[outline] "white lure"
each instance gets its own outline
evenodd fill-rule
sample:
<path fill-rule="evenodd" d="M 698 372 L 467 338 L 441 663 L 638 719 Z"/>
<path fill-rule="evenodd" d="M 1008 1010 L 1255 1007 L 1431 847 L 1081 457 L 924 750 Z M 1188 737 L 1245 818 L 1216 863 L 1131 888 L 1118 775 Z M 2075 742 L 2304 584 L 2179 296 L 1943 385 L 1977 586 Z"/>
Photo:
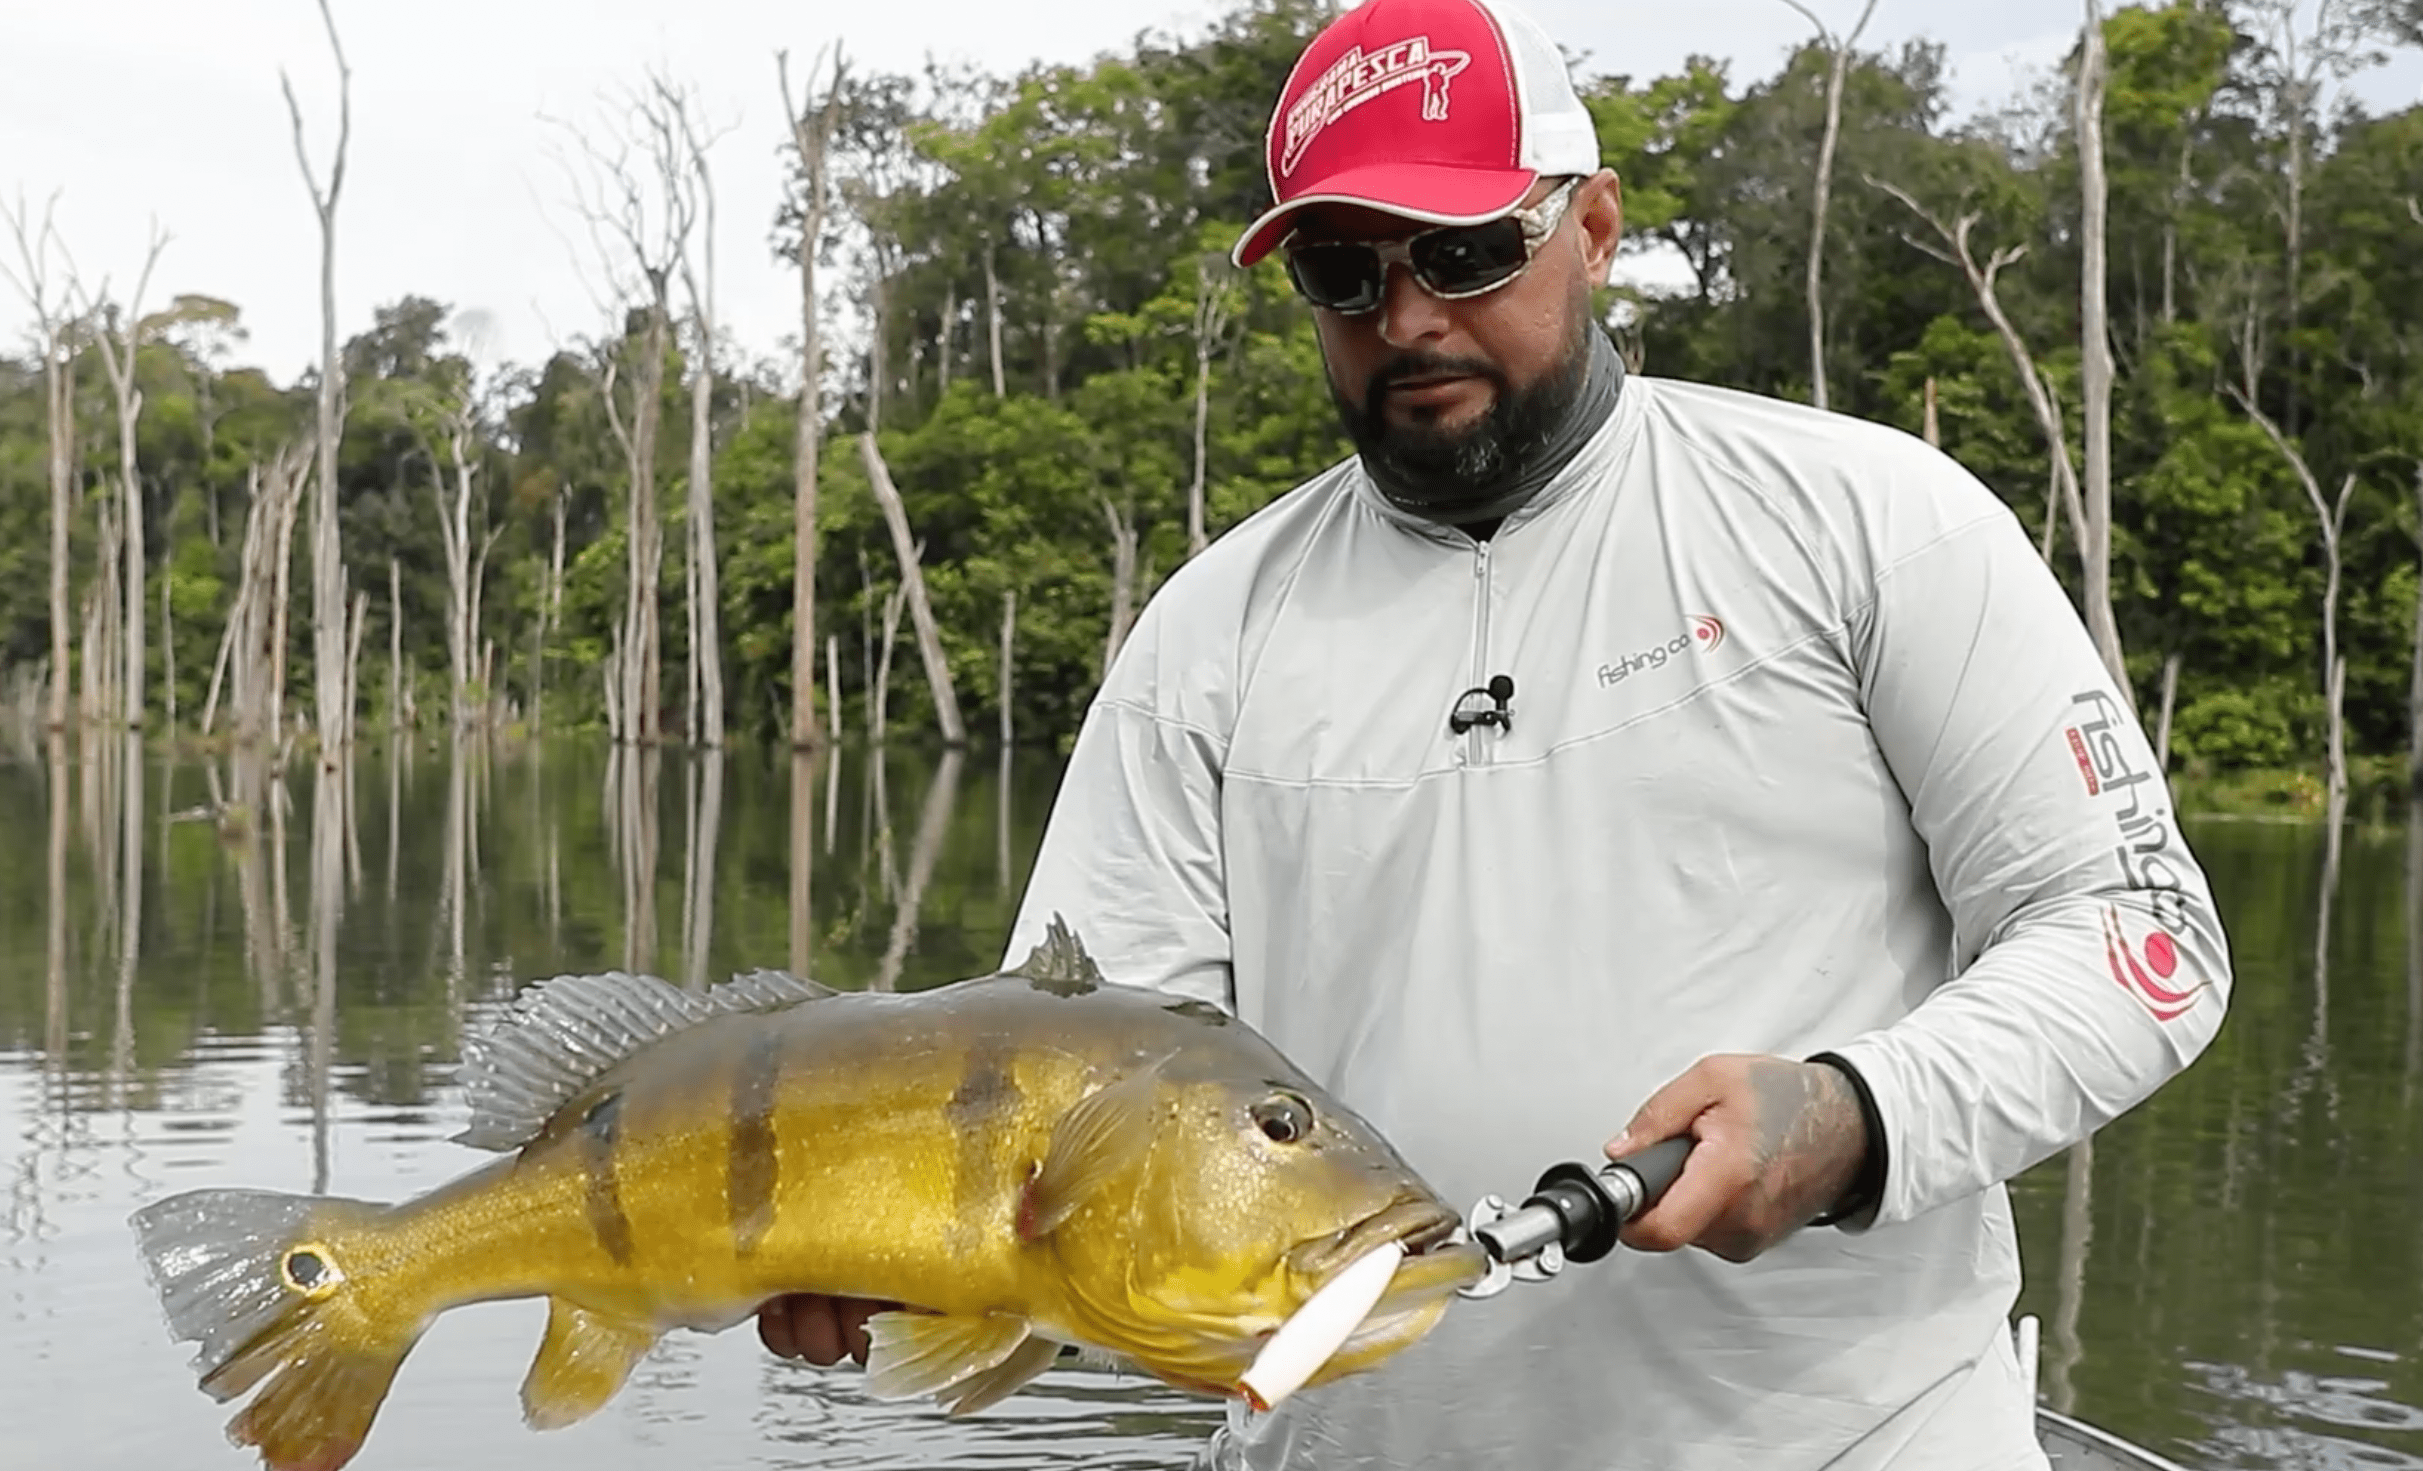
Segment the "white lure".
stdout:
<path fill-rule="evenodd" d="M 1269 1411 L 1303 1386 L 1353 1335 L 1386 1292 L 1406 1252 L 1400 1243 L 1391 1241 L 1380 1246 L 1349 1265 L 1318 1290 L 1272 1334 L 1238 1384 L 1241 1391 L 1256 1411 Z"/>

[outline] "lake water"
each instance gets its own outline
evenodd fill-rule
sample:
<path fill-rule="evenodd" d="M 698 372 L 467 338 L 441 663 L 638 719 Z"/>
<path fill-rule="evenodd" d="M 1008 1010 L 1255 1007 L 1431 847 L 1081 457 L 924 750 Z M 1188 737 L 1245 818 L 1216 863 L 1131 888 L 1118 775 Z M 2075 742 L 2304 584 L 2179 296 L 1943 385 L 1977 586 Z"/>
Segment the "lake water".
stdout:
<path fill-rule="evenodd" d="M 129 752 L 117 746 L 0 762 L 0 1465 L 235 1469 L 256 1463 L 220 1439 L 227 1410 L 198 1393 L 135 1262 L 127 1214 L 182 1188 L 234 1184 L 393 1199 L 433 1187 L 481 1157 L 446 1141 L 462 1124 L 451 1076 L 459 1033 L 531 978 L 624 966 L 708 981 L 754 965 L 805 965 L 829 984 L 919 987 L 982 972 L 994 964 L 1058 775 L 1049 756 L 800 760 L 776 756 L 614 758 L 590 746 L 371 747 L 341 779 Z M 2042 1317 L 2046 1400 L 2200 1468 L 2423 1468 L 2423 987 L 2405 830 L 2351 829 L 2333 875 L 2316 826 L 2215 822 L 2193 826 L 2238 950 L 2238 995 L 2223 1035 L 2195 1070 L 2079 1152 L 2046 1163 L 2015 1186 L 2029 1281 L 2020 1310 Z M 516 1392 L 545 1315 L 524 1301 L 446 1314 L 407 1363 L 357 1468 L 1183 1467 L 1217 1412 L 1134 1380 L 1065 1372 L 966 1422 L 862 1398 L 854 1373 L 776 1362 L 747 1331 L 670 1338 L 594 1421 L 542 1436 L 521 1428 Z"/>

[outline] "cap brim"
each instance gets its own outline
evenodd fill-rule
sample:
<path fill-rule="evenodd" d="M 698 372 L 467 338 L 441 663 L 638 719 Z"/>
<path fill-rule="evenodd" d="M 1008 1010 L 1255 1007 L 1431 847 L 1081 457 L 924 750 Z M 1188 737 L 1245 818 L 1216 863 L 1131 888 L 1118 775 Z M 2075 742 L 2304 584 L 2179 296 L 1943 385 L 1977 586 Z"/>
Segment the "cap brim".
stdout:
<path fill-rule="evenodd" d="M 1537 180 L 1535 171 L 1519 169 L 1483 170 L 1413 163 L 1376 163 L 1345 170 L 1322 179 L 1308 190 L 1267 211 L 1250 225 L 1231 252 L 1235 265 L 1248 269 L 1269 253 L 1288 232 L 1298 212 L 1317 205 L 1338 204 L 1367 208 L 1434 225 L 1476 224 L 1499 218 L 1518 206 Z"/>

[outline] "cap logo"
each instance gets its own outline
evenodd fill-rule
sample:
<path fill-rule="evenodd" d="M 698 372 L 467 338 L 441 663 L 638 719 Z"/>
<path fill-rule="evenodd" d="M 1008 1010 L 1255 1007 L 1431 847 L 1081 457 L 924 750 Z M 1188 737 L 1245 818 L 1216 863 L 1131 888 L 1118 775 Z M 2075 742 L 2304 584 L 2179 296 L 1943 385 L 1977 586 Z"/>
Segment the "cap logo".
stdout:
<path fill-rule="evenodd" d="M 1348 50 L 1287 110 L 1280 172 L 1283 177 L 1292 173 L 1318 135 L 1350 111 L 1404 85 L 1419 81 L 1423 88 L 1421 118 L 1432 123 L 1447 120 L 1450 100 L 1449 81 L 1471 64 L 1469 52 L 1433 49 L 1427 36 L 1415 36 L 1367 54 L 1359 45 Z"/>

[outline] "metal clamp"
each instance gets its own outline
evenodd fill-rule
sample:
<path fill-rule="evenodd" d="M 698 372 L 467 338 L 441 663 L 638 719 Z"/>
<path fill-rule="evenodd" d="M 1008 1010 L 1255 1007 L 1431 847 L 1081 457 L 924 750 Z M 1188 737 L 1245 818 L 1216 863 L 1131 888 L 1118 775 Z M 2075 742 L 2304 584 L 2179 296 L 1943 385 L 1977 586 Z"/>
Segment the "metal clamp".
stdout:
<path fill-rule="evenodd" d="M 1495 1297 L 1515 1281 L 1538 1283 L 1554 1279 L 1566 1265 L 1562 1244 L 1553 1238 L 1540 1246 L 1537 1252 L 1508 1262 L 1493 1252 L 1484 1252 L 1489 1264 L 1481 1280 L 1456 1290 L 1461 1297 L 1478 1300 Z M 1476 1241 L 1482 1231 L 1516 1214 L 1518 1210 L 1496 1194 L 1482 1196 L 1467 1215 L 1462 1239 Z"/>

